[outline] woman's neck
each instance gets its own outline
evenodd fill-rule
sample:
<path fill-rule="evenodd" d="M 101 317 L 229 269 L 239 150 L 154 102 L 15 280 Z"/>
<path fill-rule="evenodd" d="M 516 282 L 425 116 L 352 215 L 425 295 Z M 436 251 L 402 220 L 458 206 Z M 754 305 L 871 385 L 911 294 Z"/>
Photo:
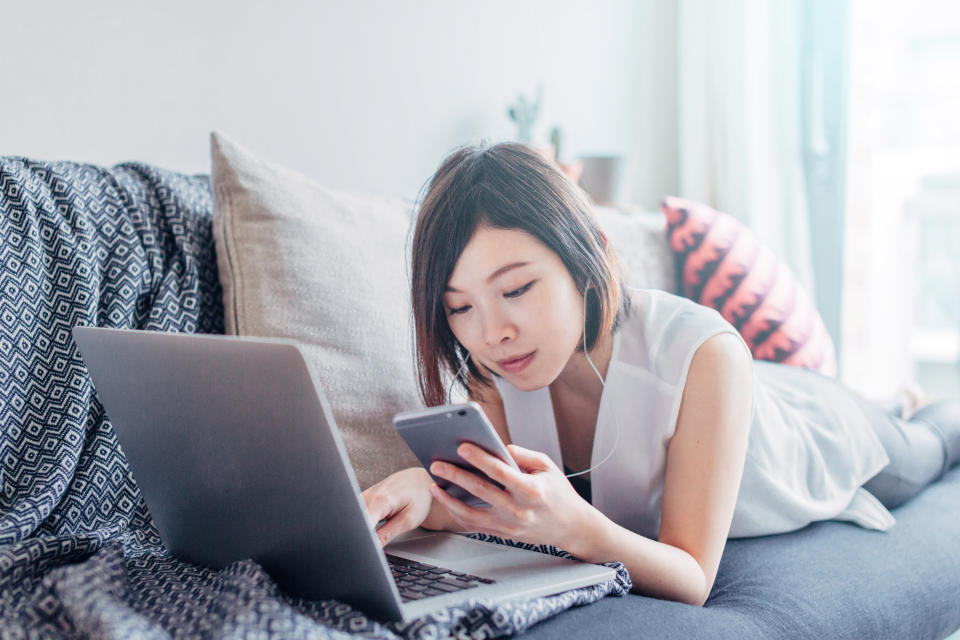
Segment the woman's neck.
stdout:
<path fill-rule="evenodd" d="M 571 393 L 595 399 L 598 403 L 603 390 L 603 384 L 597 375 L 597 371 L 605 381 L 612 353 L 613 337 L 612 333 L 608 332 L 598 338 L 589 353 L 589 362 L 584 352 L 575 351 L 563 370 L 550 386 L 553 391 L 561 391 L 566 394 Z M 596 372 L 591 365 L 590 360 L 596 368 Z"/>

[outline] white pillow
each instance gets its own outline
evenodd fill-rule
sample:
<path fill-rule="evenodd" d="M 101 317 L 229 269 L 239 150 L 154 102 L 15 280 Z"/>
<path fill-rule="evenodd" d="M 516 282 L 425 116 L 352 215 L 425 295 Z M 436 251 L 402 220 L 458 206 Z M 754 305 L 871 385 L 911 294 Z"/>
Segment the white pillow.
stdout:
<path fill-rule="evenodd" d="M 290 338 L 301 344 L 330 405 L 361 487 L 366 488 L 394 471 L 420 464 L 390 424 L 393 413 L 422 406 L 416 387 L 405 245 L 410 227 L 411 204 L 400 199 L 351 194 L 329 189 L 290 169 L 264 161 L 222 134 L 211 134 L 212 180 L 215 201 L 214 232 L 228 334 Z"/>
<path fill-rule="evenodd" d="M 666 221 L 661 211 L 651 212 L 632 207 L 626 210 L 596 205 L 595 210 L 599 224 L 619 257 L 625 281 L 630 287 L 659 289 L 673 293 L 677 292 L 675 263 L 666 238 Z"/>

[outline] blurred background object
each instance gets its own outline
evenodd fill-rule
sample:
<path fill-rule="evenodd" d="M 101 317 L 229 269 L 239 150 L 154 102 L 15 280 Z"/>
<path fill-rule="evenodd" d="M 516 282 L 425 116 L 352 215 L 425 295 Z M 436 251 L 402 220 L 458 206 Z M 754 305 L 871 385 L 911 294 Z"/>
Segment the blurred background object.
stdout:
<path fill-rule="evenodd" d="M 532 130 L 539 114 L 541 105 L 543 98 L 543 85 L 538 85 L 536 91 L 536 97 L 529 101 L 522 92 L 517 95 L 516 103 L 508 107 L 507 111 L 509 118 L 517 125 L 517 130 L 516 141 L 526 144 L 533 144 L 533 139 Z"/>
<path fill-rule="evenodd" d="M 582 163 L 581 185 L 596 203 L 600 204 L 613 205 L 625 202 L 624 182 L 626 165 L 625 159 L 621 156 L 581 156 L 577 159 Z"/>

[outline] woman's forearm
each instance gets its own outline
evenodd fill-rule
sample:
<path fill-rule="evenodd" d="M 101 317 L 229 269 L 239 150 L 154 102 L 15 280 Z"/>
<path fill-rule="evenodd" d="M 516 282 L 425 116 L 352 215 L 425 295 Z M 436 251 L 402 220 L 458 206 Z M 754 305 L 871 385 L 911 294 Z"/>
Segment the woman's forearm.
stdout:
<path fill-rule="evenodd" d="M 699 563 L 692 555 L 681 549 L 637 534 L 615 523 L 594 508 L 591 518 L 575 541 L 565 546 L 566 550 L 582 560 L 597 563 L 618 561 L 624 564 L 630 575 L 635 593 L 700 606 L 704 603 L 709 593 L 704 571 Z"/>
<path fill-rule="evenodd" d="M 616 524 L 589 503 L 580 502 L 576 517 L 572 518 L 569 533 L 561 533 L 556 539 L 543 540 L 566 550 L 581 560 L 596 563 L 618 561 L 624 564 L 633 582 L 633 591 L 639 594 L 701 606 L 709 595 L 709 586 L 703 569 L 694 556 L 679 548 L 644 537 Z M 429 513 L 422 526 L 428 529 L 464 532 L 440 501 L 433 498 Z"/>

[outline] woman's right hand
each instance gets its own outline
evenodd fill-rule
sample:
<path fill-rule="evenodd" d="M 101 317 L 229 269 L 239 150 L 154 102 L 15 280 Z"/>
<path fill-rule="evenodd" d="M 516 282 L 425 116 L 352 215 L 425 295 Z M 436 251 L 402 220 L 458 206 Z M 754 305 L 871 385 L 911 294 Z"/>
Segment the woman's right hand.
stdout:
<path fill-rule="evenodd" d="M 380 521 L 386 519 L 385 523 L 376 532 L 383 547 L 397 536 L 420 526 L 436 530 L 445 528 L 452 520 L 442 505 L 434 500 L 429 491 L 429 487 L 435 483 L 423 467 L 403 469 L 391 475 L 366 490 L 362 494 L 371 522 L 375 525 Z"/>

